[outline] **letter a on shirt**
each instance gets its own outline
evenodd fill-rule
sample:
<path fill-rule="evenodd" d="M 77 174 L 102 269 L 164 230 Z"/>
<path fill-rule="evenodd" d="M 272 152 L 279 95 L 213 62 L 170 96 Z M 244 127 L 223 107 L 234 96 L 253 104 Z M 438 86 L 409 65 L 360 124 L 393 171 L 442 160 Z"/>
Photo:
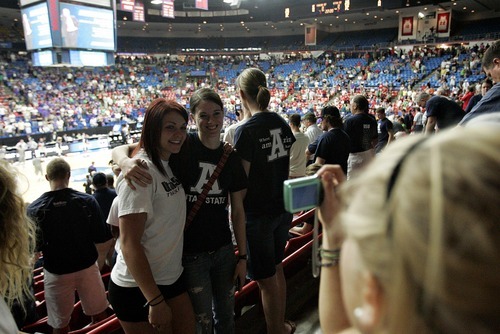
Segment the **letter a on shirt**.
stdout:
<path fill-rule="evenodd" d="M 201 170 L 199 178 L 197 183 L 195 187 L 191 187 L 191 191 L 201 193 L 204 185 L 206 184 L 215 170 L 217 166 L 209 163 L 199 162 L 199 166 Z M 213 184 L 211 189 L 208 193 L 212 195 L 215 194 L 220 194 L 222 191 L 219 186 L 218 180 L 215 180 L 214 184 Z"/>
<path fill-rule="evenodd" d="M 268 157 L 268 162 L 275 160 L 282 157 L 287 156 L 287 152 L 284 147 L 281 138 L 281 129 L 279 128 L 277 129 L 270 130 L 270 133 L 272 138 L 272 142 L 271 153 Z"/>

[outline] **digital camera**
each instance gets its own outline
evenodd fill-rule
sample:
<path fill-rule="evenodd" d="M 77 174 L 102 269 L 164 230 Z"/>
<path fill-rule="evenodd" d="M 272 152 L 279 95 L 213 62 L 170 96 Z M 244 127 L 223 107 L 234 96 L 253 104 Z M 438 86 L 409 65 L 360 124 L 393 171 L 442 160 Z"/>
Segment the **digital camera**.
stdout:
<path fill-rule="evenodd" d="M 322 200 L 322 186 L 320 178 L 316 175 L 308 176 L 284 181 L 284 200 L 285 210 L 291 213 L 294 213 L 311 209 L 318 206 Z"/>

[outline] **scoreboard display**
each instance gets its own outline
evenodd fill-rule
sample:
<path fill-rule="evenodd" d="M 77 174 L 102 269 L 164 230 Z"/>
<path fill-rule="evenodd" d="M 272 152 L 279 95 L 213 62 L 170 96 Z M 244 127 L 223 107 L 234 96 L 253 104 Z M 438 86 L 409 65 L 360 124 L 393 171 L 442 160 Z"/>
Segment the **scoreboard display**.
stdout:
<path fill-rule="evenodd" d="M 340 13 L 345 13 L 354 11 L 371 10 L 379 7 L 379 0 L 358 0 L 354 1 L 348 0 L 331 0 L 327 1 L 316 1 L 292 6 L 284 7 L 284 19 L 298 19 L 330 15 L 337 15 Z M 389 7 L 397 5 L 395 1 L 394 3 L 389 4 Z M 401 5 L 401 0 L 399 0 L 397 4 Z"/>
<path fill-rule="evenodd" d="M 343 2 L 342 0 L 339 0 L 335 1 L 331 1 L 319 3 L 312 4 L 311 7 L 311 12 L 312 14 L 321 15 L 338 13 L 343 11 L 343 10 L 342 6 Z"/>
<path fill-rule="evenodd" d="M 116 6 L 114 0 L 20 0 L 25 41 L 27 50 L 32 51 L 32 59 L 35 66 L 57 66 L 61 65 L 76 66 L 107 66 L 115 62 L 113 53 L 116 49 Z"/>
<path fill-rule="evenodd" d="M 328 15 L 344 12 L 344 7 L 345 1 L 350 2 L 350 0 L 337 0 L 333 1 L 320 1 L 307 4 L 302 4 L 291 7 L 286 7 L 284 10 L 284 15 L 286 19 L 296 19 Z"/>

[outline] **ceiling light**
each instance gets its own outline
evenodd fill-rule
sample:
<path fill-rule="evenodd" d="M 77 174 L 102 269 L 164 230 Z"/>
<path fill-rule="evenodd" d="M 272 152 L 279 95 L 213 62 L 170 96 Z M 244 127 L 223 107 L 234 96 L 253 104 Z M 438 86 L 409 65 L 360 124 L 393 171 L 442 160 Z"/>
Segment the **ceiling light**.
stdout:
<path fill-rule="evenodd" d="M 154 5 L 158 4 L 162 4 L 163 1 L 161 0 L 151 0 L 151 4 L 156 4 Z"/>

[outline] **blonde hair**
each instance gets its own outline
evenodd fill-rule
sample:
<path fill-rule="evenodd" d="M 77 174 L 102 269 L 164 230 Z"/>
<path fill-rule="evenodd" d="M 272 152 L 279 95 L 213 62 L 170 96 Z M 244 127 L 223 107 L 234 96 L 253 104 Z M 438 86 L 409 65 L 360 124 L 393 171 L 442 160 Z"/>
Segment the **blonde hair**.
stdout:
<path fill-rule="evenodd" d="M 500 195 L 500 136 L 498 127 L 456 128 L 426 139 L 422 136 L 410 136 L 390 147 L 380 155 L 366 171 L 348 183 L 342 191 L 344 210 L 341 215 L 348 237 L 354 239 L 359 246 L 364 267 L 378 278 L 384 290 L 386 298 L 386 315 L 382 326 L 389 333 L 489 333 L 497 331 L 500 326 L 500 206 L 498 202 Z M 394 179 L 392 190 L 388 193 L 388 184 Z"/>
<path fill-rule="evenodd" d="M 5 161 L 0 161 L 0 294 L 6 301 L 10 308 L 15 300 L 22 300 L 27 296 L 31 296 L 30 288 L 33 271 L 33 259 L 35 248 L 36 239 L 34 223 L 28 217 L 26 213 L 26 206 L 22 198 L 17 192 L 17 182 L 15 176 L 17 172 Z"/>
<path fill-rule="evenodd" d="M 269 89 L 267 87 L 267 81 L 264 72 L 257 68 L 247 68 L 237 77 L 236 82 L 236 86 L 240 89 L 246 94 L 247 98 L 251 100 L 256 102 L 261 112 L 267 109 L 271 97 Z"/>

